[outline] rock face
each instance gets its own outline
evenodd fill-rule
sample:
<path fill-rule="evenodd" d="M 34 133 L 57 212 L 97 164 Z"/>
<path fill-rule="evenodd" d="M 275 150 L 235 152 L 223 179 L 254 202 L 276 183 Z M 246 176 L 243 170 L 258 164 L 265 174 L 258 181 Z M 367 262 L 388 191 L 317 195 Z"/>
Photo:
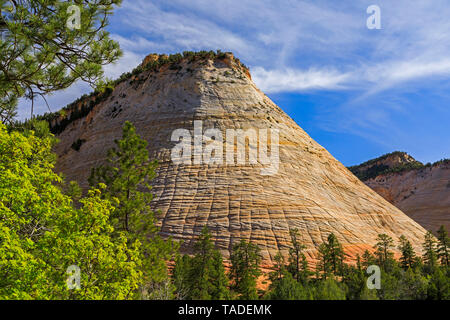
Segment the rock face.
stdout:
<path fill-rule="evenodd" d="M 350 168 L 356 175 L 360 176 L 365 183 L 387 200 L 392 203 L 428 230 L 436 231 L 442 224 L 450 231 L 450 161 L 440 161 L 432 165 L 424 165 L 405 153 L 396 152 L 367 162 L 361 165 Z"/>
<path fill-rule="evenodd" d="M 419 225 L 364 184 L 322 147 L 314 141 L 288 116 L 254 85 L 247 70 L 230 53 L 221 58 L 183 59 L 175 64 L 162 65 L 157 71 L 144 71 L 131 80 L 120 83 L 108 98 L 96 105 L 86 117 L 70 122 L 58 137 L 61 141 L 56 150 L 59 156 L 57 168 L 69 180 L 77 180 L 85 188 L 90 169 L 103 163 L 108 150 L 121 135 L 121 127 L 127 119 L 136 126 L 138 133 L 148 141 L 151 156 L 160 162 L 156 177 L 153 181 L 154 207 L 161 211 L 161 234 L 184 241 L 183 250 L 187 253 L 204 225 L 208 225 L 217 246 L 227 258 L 233 244 L 242 239 L 252 241 L 260 246 L 264 261 L 269 265 L 279 250 L 286 255 L 291 244 L 289 230 L 295 228 L 299 230 L 310 259 L 315 259 L 318 247 L 331 232 L 335 233 L 350 256 L 372 247 L 378 234 L 385 233 L 397 240 L 403 234 L 411 241 L 416 250 L 420 250 L 425 230 Z M 185 129 L 194 136 L 194 121 L 202 121 L 203 130 L 216 128 L 225 135 L 227 129 L 253 129 L 261 136 L 265 129 L 277 129 L 279 133 L 279 167 L 273 175 L 261 174 L 268 166 L 260 162 L 251 164 L 248 154 L 244 164 L 231 163 L 215 164 L 177 164 L 172 161 L 171 152 L 178 142 L 171 139 L 175 129 Z M 84 141 L 78 151 L 71 147 L 77 141 Z M 276 143 L 275 135 L 268 134 L 268 140 Z M 227 144 L 224 139 L 223 146 L 224 160 Z M 268 155 L 277 153 L 269 148 Z"/>

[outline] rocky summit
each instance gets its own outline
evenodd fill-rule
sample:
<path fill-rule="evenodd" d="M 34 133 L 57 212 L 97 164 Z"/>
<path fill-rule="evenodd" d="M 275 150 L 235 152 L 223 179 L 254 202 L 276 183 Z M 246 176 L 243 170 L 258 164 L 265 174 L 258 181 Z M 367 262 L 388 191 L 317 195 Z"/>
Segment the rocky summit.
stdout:
<path fill-rule="evenodd" d="M 450 160 L 445 160 L 439 161 L 433 164 L 424 164 L 416 160 L 405 152 L 394 152 L 375 159 L 370 160 L 358 166 L 351 167 L 350 170 L 354 173 L 371 188 L 400 209 L 428 230 L 436 232 L 442 224 L 449 230 L 450 228 Z"/>
<path fill-rule="evenodd" d="M 85 189 L 91 168 L 103 164 L 108 151 L 121 136 L 122 125 L 127 119 L 135 125 L 139 134 L 148 141 L 151 157 L 160 160 L 156 178 L 152 182 L 155 198 L 152 206 L 160 212 L 161 235 L 183 241 L 182 251 L 189 252 L 195 239 L 205 224 L 209 227 L 216 245 L 227 258 L 233 244 L 243 238 L 259 245 L 265 263 L 270 264 L 279 250 L 286 256 L 291 244 L 289 230 L 297 228 L 311 260 L 316 260 L 318 247 L 333 232 L 351 256 L 373 247 L 378 234 L 385 233 L 396 240 L 404 234 L 419 252 L 425 231 L 422 227 L 363 183 L 316 142 L 262 92 L 255 85 L 247 68 L 230 53 L 211 54 L 175 56 L 149 55 L 134 72 L 123 77 L 108 93 L 80 99 L 51 121 L 52 129 L 61 141 L 55 149 L 59 157 L 56 169 L 64 174 L 67 180 L 77 180 Z M 245 147 L 247 153 L 240 157 L 238 150 Z"/>

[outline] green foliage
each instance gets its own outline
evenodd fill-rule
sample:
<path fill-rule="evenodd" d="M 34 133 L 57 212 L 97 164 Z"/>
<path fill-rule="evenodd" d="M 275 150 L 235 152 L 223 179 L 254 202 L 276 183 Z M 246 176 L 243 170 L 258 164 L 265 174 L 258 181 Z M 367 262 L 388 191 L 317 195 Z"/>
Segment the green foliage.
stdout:
<path fill-rule="evenodd" d="M 101 194 L 104 184 L 90 191 L 87 197 L 80 200 L 81 205 L 79 209 L 74 208 L 72 200 L 62 192 L 59 186 L 63 180 L 52 171 L 54 164 L 54 158 L 51 152 L 53 141 L 51 137 L 39 138 L 30 131 L 23 133 L 15 131 L 8 133 L 0 122 L 0 299 L 135 299 L 138 286 L 144 281 L 140 268 L 143 263 L 143 256 L 140 249 L 140 241 L 129 241 L 122 232 L 116 232 L 109 222 L 109 218 L 113 209 L 112 203 L 101 198 Z M 81 270 L 81 290 L 69 290 L 66 284 L 67 277 L 66 270 L 70 265 L 77 265 Z"/>
<path fill-rule="evenodd" d="M 366 249 L 362 257 L 361 264 L 363 266 L 366 268 L 371 265 L 375 265 L 376 263 L 376 258 L 367 250 Z"/>
<path fill-rule="evenodd" d="M 277 300 L 312 300 L 312 294 L 309 288 L 302 285 L 302 284 L 295 280 L 293 276 L 289 272 L 284 272 L 282 277 L 272 282 L 271 289 L 267 295 L 266 299 Z"/>
<path fill-rule="evenodd" d="M 109 63 L 117 61 L 121 54 L 118 43 L 110 39 L 109 34 L 104 30 L 108 24 L 108 19 L 116 5 L 120 5 L 121 0 L 63 1 L 57 0 L 0 1 L 0 28 L 4 36 L 0 41 L 0 112 L 0 121 L 5 122 L 11 122 L 14 116 L 18 98 L 24 97 L 32 100 L 31 114 L 33 114 L 33 100 L 39 96 L 44 97 L 49 93 L 67 88 L 78 80 L 88 81 L 93 86 L 103 77 L 102 66 Z M 80 9 L 80 27 L 69 29 L 67 25 L 72 13 L 67 9 L 75 3 Z"/>
<path fill-rule="evenodd" d="M 314 300 L 346 300 L 346 293 L 345 286 L 337 281 L 332 277 L 328 277 L 328 278 L 318 281 L 314 291 Z"/>
<path fill-rule="evenodd" d="M 122 138 L 109 153 L 107 165 L 94 170 L 91 178 L 92 188 L 84 198 L 77 183 L 63 184 L 62 178 L 53 172 L 55 157 L 51 150 L 56 142 L 45 122 L 33 121 L 17 130 L 8 129 L 0 123 L 0 299 L 187 299 L 258 299 L 257 282 L 261 275 L 259 247 L 243 240 L 232 247 L 230 281 L 227 276 L 221 255 L 212 242 L 210 233 L 205 227 L 194 247 L 194 256 L 177 256 L 170 280 L 166 264 L 179 247 L 170 240 L 164 241 L 158 235 L 155 216 L 149 207 L 152 198 L 149 180 L 153 177 L 156 163 L 149 160 L 146 142 L 137 135 L 134 126 L 125 122 Z M 430 232 L 424 238 L 424 266 L 419 260 L 406 237 L 402 236 L 398 247 L 402 253 L 399 264 L 393 257 L 394 240 L 388 236 L 379 234 L 374 257 L 368 250 L 356 260 L 356 266 L 345 264 L 342 247 L 334 235 L 330 234 L 325 243 L 320 246 L 320 270 L 324 272 L 322 278 L 318 270 L 315 277 L 311 274 L 296 230 L 292 230 L 288 265 L 281 254 L 276 254 L 274 271 L 270 275 L 271 284 L 264 297 L 271 299 L 362 300 L 387 299 L 397 300 L 450 299 L 450 269 L 448 265 L 449 238 L 446 229 L 442 226 L 438 233 L 438 244 Z M 373 264 L 381 265 L 381 290 L 367 289 L 365 268 Z M 75 265 L 80 268 L 80 289 L 69 289 L 67 285 L 67 268 Z"/>
<path fill-rule="evenodd" d="M 175 264 L 171 274 L 172 279 L 175 289 L 175 300 L 181 300 L 188 299 L 190 291 L 191 284 L 189 280 L 191 265 L 191 260 L 190 256 L 186 255 L 178 255 L 175 260 Z"/>
<path fill-rule="evenodd" d="M 400 263 L 401 267 L 406 270 L 409 268 L 414 268 L 418 260 L 415 253 L 413 248 L 410 242 L 406 237 L 402 235 L 400 238 L 400 243 L 398 247 L 398 248 L 401 252 Z"/>
<path fill-rule="evenodd" d="M 390 167 L 386 165 L 373 165 L 368 168 L 364 170 L 357 170 L 353 168 L 350 169 L 360 180 L 365 181 L 376 177 L 380 175 L 383 175 L 391 173 L 397 173 L 414 170 L 422 169 L 427 167 L 421 163 L 416 161 L 417 162 L 411 162 L 394 166 L 396 167 Z"/>
<path fill-rule="evenodd" d="M 394 273 L 386 272 L 382 269 L 381 272 L 381 288 L 377 293 L 381 301 L 382 300 L 398 300 L 400 297 L 399 283 L 399 279 Z"/>
<path fill-rule="evenodd" d="M 323 273 L 323 277 L 326 278 L 331 274 L 342 275 L 344 252 L 342 246 L 335 235 L 332 233 L 327 237 L 327 242 L 320 245 L 319 248 L 319 252 L 320 260 L 319 264 L 320 268 Z"/>
<path fill-rule="evenodd" d="M 349 170 L 358 177 L 362 181 L 377 177 L 379 175 L 384 174 L 390 172 L 394 172 L 390 170 L 397 170 L 401 171 L 410 168 L 424 166 L 420 162 L 408 163 L 404 165 L 399 165 L 394 168 L 390 168 L 389 166 L 377 163 L 394 156 L 403 157 L 407 155 L 407 153 L 399 151 L 396 151 L 391 153 L 386 154 L 374 159 L 365 162 L 359 165 L 348 167 Z"/>
<path fill-rule="evenodd" d="M 303 251 L 306 247 L 299 242 L 298 237 L 298 230 L 293 228 L 290 232 L 292 246 L 289 250 L 289 264 L 287 268 L 288 270 L 298 282 L 303 282 L 301 283 L 306 284 L 309 277 L 310 277 L 311 273 L 309 270 L 308 263 L 305 255 Z"/>
<path fill-rule="evenodd" d="M 436 299 L 449 299 L 450 290 L 449 281 L 450 269 L 445 266 L 445 259 L 440 267 L 437 263 L 436 256 L 436 244 L 433 236 L 429 233 L 425 235 L 424 250 L 425 265 L 422 265 L 421 259 L 416 256 L 410 242 L 404 236 L 400 237 L 398 247 L 402 253 L 399 264 L 394 259 L 391 251 L 394 247 L 394 240 L 387 235 L 379 234 L 376 247 L 376 257 L 366 250 L 362 257 L 356 256 L 356 265 L 350 265 L 342 263 L 342 267 L 334 269 L 330 258 L 330 248 L 340 248 L 329 244 L 336 241 L 330 238 L 320 246 L 320 261 L 318 265 L 321 271 L 326 270 L 321 278 L 319 271 L 315 277 L 308 276 L 306 284 L 301 280 L 297 281 L 293 274 L 296 268 L 284 268 L 282 258 L 277 255 L 275 271 L 271 273 L 270 278 L 272 282 L 265 297 L 271 299 L 306 299 L 325 300 L 329 299 L 336 300 L 342 299 L 355 300 L 413 300 Z M 381 289 L 368 289 L 367 284 L 368 276 L 365 269 L 371 265 L 381 265 Z M 430 268 L 434 260 L 435 266 Z"/>
<path fill-rule="evenodd" d="M 70 181 L 67 185 L 64 191 L 64 193 L 73 200 L 76 205 L 81 198 L 82 196 L 82 190 L 76 181 Z"/>
<path fill-rule="evenodd" d="M 437 264 L 437 254 L 436 241 L 432 233 L 431 232 L 427 232 L 425 236 L 425 239 L 423 245 L 423 252 L 424 250 L 423 258 L 426 270 L 424 270 L 428 273 L 433 273 L 435 268 Z"/>
<path fill-rule="evenodd" d="M 450 271 L 448 267 L 446 269 L 442 268 L 436 268 L 429 281 L 429 287 L 428 285 L 427 295 L 428 299 L 435 300 L 450 300 Z"/>
<path fill-rule="evenodd" d="M 242 239 L 241 241 L 233 246 L 231 256 L 231 279 L 233 283 L 232 289 L 238 294 L 241 299 L 248 300 L 257 299 L 258 295 L 256 286 L 258 277 L 262 274 L 259 266 L 261 259 L 259 247 Z"/>
<path fill-rule="evenodd" d="M 168 280 L 167 267 L 166 263 L 178 249 L 178 245 L 170 239 L 164 240 L 158 235 L 159 229 L 156 225 L 156 218 L 150 206 L 153 196 L 151 192 L 150 180 L 155 176 L 156 161 L 150 161 L 147 146 L 147 142 L 138 135 L 134 126 L 129 122 L 124 122 L 122 139 L 115 141 L 116 147 L 108 151 L 108 165 L 93 168 L 89 181 L 92 187 L 101 184 L 107 185 L 102 197 L 115 204 L 111 218 L 111 222 L 116 229 L 124 232 L 129 240 L 139 240 L 142 244 L 146 259 L 145 259 L 142 270 L 146 279 L 146 287 L 141 288 L 143 296 L 146 297 L 151 294 L 152 289 L 162 286 L 162 290 L 166 290 L 166 284 Z"/>
<path fill-rule="evenodd" d="M 438 238 L 437 255 L 440 260 L 441 264 L 445 266 L 450 266 L 450 239 L 448 235 L 447 231 L 443 225 L 439 228 L 438 232 Z"/>
<path fill-rule="evenodd" d="M 377 258 L 379 265 L 385 269 L 383 270 L 391 270 L 395 262 L 393 258 L 393 253 L 390 249 L 394 248 L 394 243 L 393 239 L 389 236 L 385 234 L 379 234 L 377 238 L 377 243 L 374 247 L 376 250 L 375 254 Z"/>
<path fill-rule="evenodd" d="M 279 252 L 275 255 L 274 260 L 275 262 L 274 269 L 275 270 L 270 273 L 269 274 L 269 278 L 272 284 L 282 279 L 284 274 L 286 273 L 286 268 L 283 255 Z"/>
<path fill-rule="evenodd" d="M 399 287 L 397 290 L 399 293 L 399 300 L 425 300 L 427 297 L 428 279 L 419 272 L 415 272 L 412 268 L 408 268 L 402 275 L 399 282 Z"/>
<path fill-rule="evenodd" d="M 176 287 L 176 292 L 178 297 L 195 300 L 224 300 L 230 298 L 230 293 L 228 288 L 229 280 L 226 275 L 221 254 L 218 250 L 214 248 L 214 244 L 211 240 L 211 235 L 206 227 L 204 227 L 200 236 L 194 247 L 194 256 L 190 258 L 186 256 L 178 257 L 172 276 Z"/>
<path fill-rule="evenodd" d="M 90 186 L 96 186 L 100 183 L 107 184 L 107 189 L 105 195 L 111 199 L 116 198 L 120 201 L 114 215 L 116 228 L 132 233 L 141 233 L 142 228 L 146 228 L 149 233 L 153 234 L 158 230 L 154 225 L 155 222 L 154 215 L 150 208 L 150 203 L 153 198 L 149 182 L 154 176 L 157 165 L 157 161 L 150 161 L 147 148 L 147 142 L 138 135 L 133 125 L 129 122 L 125 122 L 123 128 L 122 139 L 115 141 L 116 147 L 108 151 L 107 165 L 93 168 L 89 180 Z M 145 223 L 141 220 L 145 217 Z"/>
<path fill-rule="evenodd" d="M 375 290 L 369 290 L 367 287 L 367 279 L 365 274 L 358 256 L 357 259 L 357 265 L 356 267 L 348 265 L 345 265 L 342 279 L 342 283 L 344 283 L 346 287 L 346 296 L 348 300 L 377 300 L 378 298 Z"/>
<path fill-rule="evenodd" d="M 157 58 L 143 66 L 139 66 L 132 71 L 132 75 L 137 75 L 145 71 L 159 71 L 162 67 L 167 66 L 172 70 L 181 70 L 180 66 L 180 62 L 184 61 L 191 62 L 203 60 L 207 59 L 212 60 L 219 59 L 217 60 L 222 60 L 226 58 L 226 54 L 219 50 L 215 51 L 206 51 L 202 50 L 197 52 L 189 51 L 184 51 L 183 54 L 178 53 L 174 54 L 167 55 L 163 54 L 158 54 L 154 53 L 153 55 L 157 57 Z M 236 63 L 243 68 L 248 70 L 248 67 L 247 67 L 239 61 L 239 59 L 235 58 Z"/>
<path fill-rule="evenodd" d="M 348 167 L 351 172 L 361 180 L 364 181 L 374 178 L 378 176 L 393 173 L 399 173 L 414 170 L 420 170 L 444 164 L 450 163 L 450 159 L 443 159 L 432 164 L 430 163 L 424 164 L 418 161 L 407 162 L 390 167 L 387 165 L 377 163 L 384 160 L 389 157 L 396 156 L 403 157 L 407 155 L 405 152 L 395 151 L 396 152 L 389 153 L 375 159 L 370 160 L 359 165 Z"/>

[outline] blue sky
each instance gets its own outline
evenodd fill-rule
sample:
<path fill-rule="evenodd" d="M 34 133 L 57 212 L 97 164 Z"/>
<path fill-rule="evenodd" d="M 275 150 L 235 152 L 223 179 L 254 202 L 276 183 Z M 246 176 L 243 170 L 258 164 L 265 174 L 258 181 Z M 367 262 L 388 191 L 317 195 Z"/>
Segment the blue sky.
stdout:
<path fill-rule="evenodd" d="M 138 65 L 148 52 L 173 53 L 188 50 L 213 50 L 232 51 L 250 68 L 255 83 L 317 141 L 347 166 L 396 150 L 406 151 L 422 162 L 433 162 L 450 156 L 450 4 L 448 0 L 385 0 L 358 0 L 346 1 L 324 0 L 307 1 L 225 0 L 218 1 L 208 0 L 124 0 L 121 8 L 117 9 L 108 28 L 113 38 L 121 44 L 125 56 L 116 64 L 105 67 L 107 76 L 114 78 Z M 52 111 L 56 111 L 90 89 L 84 84 L 78 84 L 49 98 Z M 369 30 L 366 25 L 368 7 L 374 4 L 381 8 L 381 30 Z M 23 117 L 29 114 L 29 105 L 21 102 L 19 115 Z M 37 111 L 46 112 L 46 105 L 39 100 Z"/>

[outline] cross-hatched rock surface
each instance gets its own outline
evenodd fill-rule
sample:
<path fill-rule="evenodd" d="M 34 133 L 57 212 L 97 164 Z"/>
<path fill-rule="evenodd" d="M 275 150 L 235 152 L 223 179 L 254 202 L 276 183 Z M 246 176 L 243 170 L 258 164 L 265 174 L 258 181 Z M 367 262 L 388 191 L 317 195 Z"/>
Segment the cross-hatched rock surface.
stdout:
<path fill-rule="evenodd" d="M 348 254 L 352 256 L 372 247 L 378 234 L 385 233 L 397 240 L 403 234 L 411 241 L 416 250 L 420 250 L 425 230 L 415 222 L 364 184 L 316 142 L 262 92 L 255 85 L 247 71 L 229 53 L 225 59 L 182 60 L 176 68 L 164 66 L 158 71 L 145 71 L 129 80 L 119 84 L 108 98 L 100 103 L 85 117 L 72 122 L 58 137 L 61 142 L 55 149 L 59 157 L 56 170 L 64 174 L 67 180 L 76 180 L 86 189 L 91 168 L 105 163 L 107 150 L 114 146 L 114 139 L 120 139 L 122 125 L 127 119 L 135 125 L 139 134 L 148 141 L 151 157 L 160 161 L 157 176 L 152 182 L 155 198 L 152 206 L 161 212 L 160 220 L 161 234 L 183 241 L 183 251 L 188 253 L 204 225 L 209 227 L 216 245 L 227 258 L 233 245 L 243 238 L 259 245 L 265 263 L 270 264 L 279 250 L 286 256 L 291 244 L 289 230 L 298 228 L 301 242 L 307 246 L 306 253 L 311 260 L 316 259 L 318 246 L 333 232 L 341 242 Z M 193 134 L 194 120 L 203 121 L 203 129 L 217 128 L 225 135 L 226 129 L 279 129 L 279 171 L 273 175 L 261 175 L 262 164 L 204 164 L 196 165 L 174 164 L 171 158 L 171 150 L 177 143 L 170 140 L 174 129 L 187 129 Z M 85 140 L 78 152 L 70 146 L 79 139 Z"/>

